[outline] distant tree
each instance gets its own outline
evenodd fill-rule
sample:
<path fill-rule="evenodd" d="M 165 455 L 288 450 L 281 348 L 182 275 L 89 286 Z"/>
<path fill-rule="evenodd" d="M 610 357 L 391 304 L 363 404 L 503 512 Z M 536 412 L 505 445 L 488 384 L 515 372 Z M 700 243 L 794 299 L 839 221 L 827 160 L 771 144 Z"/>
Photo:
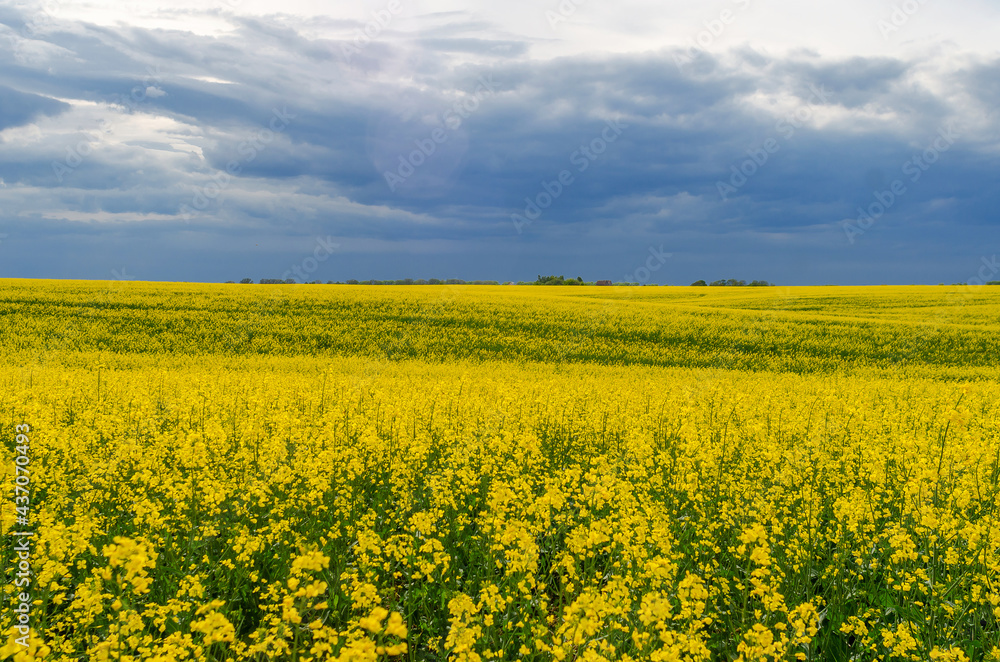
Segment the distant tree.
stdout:
<path fill-rule="evenodd" d="M 285 285 L 286 284 L 295 284 L 295 279 L 291 278 L 284 280 Z"/>
<path fill-rule="evenodd" d="M 539 274 L 535 283 L 537 285 L 582 285 L 583 281 L 582 277 L 567 280 L 563 275 L 556 276 L 552 275 L 543 277 Z"/>
<path fill-rule="evenodd" d="M 720 279 L 707 284 L 711 286 L 742 287 L 749 286 L 773 286 L 774 284 L 764 280 L 755 280 L 748 283 L 744 280 L 732 279 Z M 697 281 L 691 285 L 705 285 L 705 281 Z"/>
<path fill-rule="evenodd" d="M 707 286 L 707 284 L 705 280 L 700 279 L 692 283 L 691 286 Z"/>
<path fill-rule="evenodd" d="M 252 284 L 253 280 L 250 278 L 244 278 L 239 282 L 242 284 Z"/>
<path fill-rule="evenodd" d="M 231 284 L 235 283 L 235 281 L 229 280 L 224 282 L 227 284 Z"/>
<path fill-rule="evenodd" d="M 443 284 L 441 280 L 436 278 L 432 278 L 428 280 L 428 284 L 432 285 L 436 285 Z"/>

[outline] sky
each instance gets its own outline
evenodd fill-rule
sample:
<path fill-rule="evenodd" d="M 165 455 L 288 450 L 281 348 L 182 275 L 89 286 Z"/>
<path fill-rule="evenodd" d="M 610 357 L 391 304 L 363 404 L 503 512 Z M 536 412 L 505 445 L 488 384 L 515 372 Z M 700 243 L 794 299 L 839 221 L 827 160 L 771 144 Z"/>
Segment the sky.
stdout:
<path fill-rule="evenodd" d="M 1000 51 L 1000 3 L 981 0 L 720 0 L 711 2 L 575 0 L 515 0 L 502 3 L 413 0 L 344 2 L 239 0 L 92 2 L 0 2 L 0 277 L 210 281 L 291 277 L 301 280 L 433 278 L 532 280 L 542 274 L 683 286 L 697 279 L 761 279 L 784 285 L 949 283 L 1000 280 Z"/>

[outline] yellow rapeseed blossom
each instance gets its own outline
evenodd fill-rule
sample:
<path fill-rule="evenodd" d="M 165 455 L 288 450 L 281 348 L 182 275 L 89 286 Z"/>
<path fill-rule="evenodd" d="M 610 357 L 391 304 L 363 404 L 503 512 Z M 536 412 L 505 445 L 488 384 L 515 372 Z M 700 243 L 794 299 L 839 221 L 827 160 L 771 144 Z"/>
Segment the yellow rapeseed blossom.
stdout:
<path fill-rule="evenodd" d="M 10 333 L 0 335 L 0 403 L 8 421 L 0 514 L 8 574 L 2 592 L 0 659 L 218 661 L 547 660 L 1000 660 L 1000 420 L 999 289 L 951 287 L 824 288 L 267 286 L 0 280 L 0 308 Z M 32 533 L 27 550 L 14 547 L 24 526 Z"/>

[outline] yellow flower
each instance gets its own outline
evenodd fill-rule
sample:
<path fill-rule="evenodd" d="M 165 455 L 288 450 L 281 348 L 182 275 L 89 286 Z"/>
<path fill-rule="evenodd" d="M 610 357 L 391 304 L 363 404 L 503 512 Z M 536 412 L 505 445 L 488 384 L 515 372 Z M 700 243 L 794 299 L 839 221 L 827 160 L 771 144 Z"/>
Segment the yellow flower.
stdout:
<path fill-rule="evenodd" d="M 399 612 L 392 612 L 389 617 L 385 630 L 386 635 L 399 637 L 401 639 L 406 639 L 407 635 L 407 628 Z"/>
<path fill-rule="evenodd" d="M 361 628 L 373 633 L 379 633 L 382 629 L 382 624 L 389 612 L 385 609 L 381 607 L 374 608 L 369 616 L 359 619 L 358 624 Z"/>

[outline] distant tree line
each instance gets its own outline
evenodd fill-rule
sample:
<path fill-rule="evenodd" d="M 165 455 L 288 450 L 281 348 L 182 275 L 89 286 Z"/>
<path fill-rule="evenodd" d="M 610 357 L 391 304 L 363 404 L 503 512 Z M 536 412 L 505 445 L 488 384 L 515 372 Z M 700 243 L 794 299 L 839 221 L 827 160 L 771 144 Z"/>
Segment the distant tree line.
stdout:
<path fill-rule="evenodd" d="M 515 284 L 520 285 L 566 286 L 588 286 L 603 285 L 626 286 L 639 286 L 643 284 L 635 282 L 616 282 L 612 283 L 610 280 L 588 281 L 584 281 L 579 275 L 576 279 L 570 278 L 566 278 L 562 275 L 556 276 L 555 275 L 545 276 L 538 275 L 536 281 L 520 281 Z M 646 286 L 659 286 L 655 283 L 647 283 Z"/>
<path fill-rule="evenodd" d="M 479 280 L 467 281 L 460 279 L 415 279 L 407 278 L 395 280 L 366 280 L 326 281 L 326 284 L 371 285 L 438 285 L 442 284 L 461 285 L 467 284 L 480 285 L 500 285 L 500 281 L 490 280 Z M 578 285 L 591 286 L 601 284 L 610 284 L 610 281 L 583 281 L 582 277 L 568 279 L 563 276 L 538 276 L 536 281 L 518 281 L 516 285 L 559 285 L 574 286 Z M 709 286 L 748 287 L 775 286 L 776 284 L 763 280 L 748 281 L 733 279 L 722 279 L 710 282 L 703 280 L 696 280 L 690 286 Z M 261 278 L 259 284 L 296 284 L 295 279 L 279 279 Z M 638 286 L 643 284 L 631 282 L 614 282 L 614 286 Z M 238 283 L 245 284 L 253 284 L 253 278 L 243 278 Z M 1000 281 L 995 280 L 984 283 L 988 285 L 1000 285 Z M 319 279 L 305 284 L 324 284 Z M 657 283 L 646 283 L 645 286 L 657 286 Z M 963 286 L 967 283 L 953 283 L 954 286 Z M 228 280 L 226 284 L 233 284 L 237 281 Z M 513 285 L 513 282 L 505 282 L 504 285 Z"/>
<path fill-rule="evenodd" d="M 435 285 L 446 284 L 461 285 L 465 284 L 484 285 L 496 285 L 501 284 L 497 281 L 493 280 L 479 280 L 467 281 L 460 279 L 447 279 L 445 280 L 433 278 L 429 279 L 419 279 L 405 278 L 407 279 L 389 280 L 368 280 L 360 281 L 353 279 L 345 281 L 345 284 L 354 285 L 358 284 L 379 285 Z"/>
<path fill-rule="evenodd" d="M 593 283 L 585 283 L 582 278 L 578 276 L 576 279 L 565 279 L 563 275 L 558 276 L 552 275 L 544 277 L 538 274 L 536 281 L 532 284 L 539 285 L 593 285 Z"/>
<path fill-rule="evenodd" d="M 431 285 L 450 284 L 499 285 L 499 281 L 491 280 L 481 280 L 467 281 L 459 279 L 415 279 L 407 278 L 395 280 L 362 280 L 350 279 L 346 281 L 326 281 L 326 284 L 342 284 L 355 285 L 359 284 L 374 285 Z M 259 284 L 296 284 L 295 279 L 281 279 L 263 278 L 259 280 Z M 253 278 L 244 278 L 238 282 L 244 284 L 253 284 Z M 319 279 L 304 284 L 324 284 Z M 231 284 L 236 281 L 225 281 Z"/>
<path fill-rule="evenodd" d="M 774 286 L 774 284 L 764 280 L 754 280 L 748 283 L 744 280 L 730 279 L 725 279 L 723 280 L 718 280 L 708 283 L 704 280 L 699 280 L 692 283 L 691 286 L 718 286 L 741 287 L 747 286 L 751 287 L 766 286 Z"/>
<path fill-rule="evenodd" d="M 351 279 L 344 281 L 326 281 L 326 284 L 369 285 L 463 285 L 467 284 L 478 285 L 500 285 L 498 280 L 476 280 L 468 281 L 460 279 L 418 279 L 406 278 L 394 280 L 363 280 Z M 579 276 L 575 278 L 566 278 L 562 275 L 557 276 L 553 275 L 545 276 L 538 275 L 536 281 L 518 281 L 516 285 L 572 286 L 610 285 L 612 281 L 585 281 Z M 693 286 L 774 286 L 774 284 L 761 280 L 747 281 L 734 279 L 712 281 L 711 284 L 701 279 L 691 284 Z M 261 278 L 258 284 L 296 284 L 295 279 L 283 279 Z M 639 286 L 644 284 L 632 282 L 613 282 L 614 286 Z M 244 278 L 238 282 L 244 284 L 254 284 L 253 278 Z M 304 284 L 324 284 L 319 279 Z M 645 286 L 659 286 L 655 283 L 646 283 Z M 987 284 L 1000 284 L 999 280 Z M 504 285 L 513 285 L 513 282 L 505 282 Z M 236 281 L 225 281 L 231 284 Z"/>

